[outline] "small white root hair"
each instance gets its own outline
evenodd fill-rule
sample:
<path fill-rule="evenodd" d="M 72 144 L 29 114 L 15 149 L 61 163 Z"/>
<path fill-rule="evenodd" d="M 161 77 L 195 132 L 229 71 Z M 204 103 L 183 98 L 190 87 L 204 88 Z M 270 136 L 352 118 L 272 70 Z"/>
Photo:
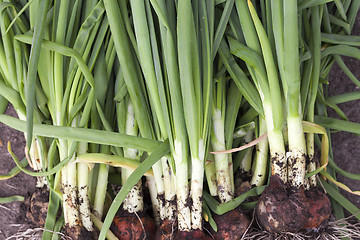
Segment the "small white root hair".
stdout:
<path fill-rule="evenodd" d="M 266 231 L 253 228 L 248 231 L 242 238 L 242 240 L 269 240 L 267 239 L 276 240 L 333 240 L 337 240 L 345 238 L 354 239 L 360 239 L 360 222 L 352 216 L 346 218 L 335 221 L 329 222 L 325 229 L 314 229 L 307 232 L 301 232 L 295 233 L 285 232 L 273 234 Z"/>
<path fill-rule="evenodd" d="M 6 240 L 41 240 L 43 232 L 46 231 L 51 232 L 57 234 L 61 236 L 61 240 L 72 240 L 71 238 L 60 232 L 56 232 L 44 229 L 45 228 L 31 228 L 25 229 L 25 225 L 17 224 L 15 225 L 19 225 L 19 231 L 13 235 L 5 239 Z"/>

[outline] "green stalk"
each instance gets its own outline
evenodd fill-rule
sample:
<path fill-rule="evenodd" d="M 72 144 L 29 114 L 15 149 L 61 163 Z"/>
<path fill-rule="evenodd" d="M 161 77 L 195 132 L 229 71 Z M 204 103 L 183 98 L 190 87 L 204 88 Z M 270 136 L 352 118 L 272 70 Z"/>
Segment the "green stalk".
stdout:
<path fill-rule="evenodd" d="M 185 121 L 188 135 L 191 154 L 191 164 L 192 168 L 191 175 L 191 196 L 192 200 L 191 215 L 191 224 L 193 230 L 202 229 L 202 194 L 203 186 L 204 164 L 205 150 L 204 139 L 201 138 L 200 132 L 202 128 L 201 124 L 203 119 L 201 103 L 202 99 L 199 86 L 200 81 L 199 76 L 199 70 L 198 47 L 196 43 L 195 26 L 192 6 L 190 0 L 185 0 L 178 3 L 177 28 L 178 50 L 178 54 L 180 74 L 180 82 L 182 93 L 182 99 L 185 106 L 184 113 Z"/>
<path fill-rule="evenodd" d="M 63 55 L 59 53 L 55 52 L 54 57 L 54 79 L 55 103 L 56 115 L 55 117 L 57 125 L 63 125 L 63 117 L 65 116 L 60 116 L 61 109 L 61 105 L 63 101 L 64 85 L 64 70 L 63 72 L 64 62 Z M 65 39 L 65 35 L 67 23 L 67 15 L 69 11 L 69 1 L 60 1 L 59 16 L 57 23 L 55 37 L 55 42 L 59 44 L 64 44 Z"/>
<path fill-rule="evenodd" d="M 262 99 L 264 114 L 266 120 L 268 136 L 270 147 L 272 174 L 278 176 L 283 182 L 287 182 L 287 174 L 285 153 L 285 149 L 282 131 L 283 124 L 282 113 L 282 104 L 279 84 L 277 77 L 276 69 L 274 69 L 274 65 L 271 48 L 266 36 L 265 31 L 261 23 L 251 2 L 248 0 L 248 7 L 244 0 L 237 0 L 236 4 L 239 17 L 242 26 L 244 36 L 247 44 L 251 49 L 255 51 L 255 55 L 262 52 L 265 64 L 262 66 L 263 63 L 257 63 L 256 65 L 248 66 L 250 73 L 258 89 L 260 95 Z M 241 58 L 248 57 L 243 55 L 242 54 Z M 244 61 L 250 64 L 249 60 Z"/>
<path fill-rule="evenodd" d="M 27 147 L 31 146 L 33 129 L 33 120 L 34 108 L 35 96 L 36 76 L 37 68 L 39 61 L 42 41 L 44 34 L 45 19 L 49 4 L 49 0 L 43 0 L 38 3 L 40 7 L 38 13 L 41 16 L 36 19 L 33 38 L 33 43 L 31 49 L 29 61 L 28 71 L 26 85 L 26 100 L 27 106 L 26 110 L 27 122 L 27 137 L 26 135 L 27 143 Z"/>
<path fill-rule="evenodd" d="M 268 168 L 267 169 L 267 164 L 268 158 L 267 160 L 268 152 L 268 145 L 269 147 L 268 139 L 264 139 L 257 144 L 256 149 L 256 153 L 254 161 L 255 166 L 253 171 L 253 175 L 251 180 L 250 183 L 252 186 L 260 186 L 264 185 L 267 179 L 266 173 Z M 266 133 L 266 123 L 265 119 L 260 116 L 259 117 L 259 136 L 260 136 Z"/>
<path fill-rule="evenodd" d="M 5 111 L 7 107 L 9 102 L 8 102 L 6 98 L 1 95 L 0 96 L 0 112 L 2 115 Z"/>
<path fill-rule="evenodd" d="M 99 164 L 99 167 L 97 181 L 93 206 L 94 215 L 99 218 L 101 219 L 103 215 L 104 211 L 104 204 L 107 192 L 109 166 L 105 164 Z"/>
<path fill-rule="evenodd" d="M 119 7 L 116 1 L 112 0 L 105 0 L 104 3 L 107 14 L 109 21 L 110 28 L 112 32 L 115 46 L 122 71 L 124 75 L 124 79 L 131 99 L 132 99 L 135 113 L 137 117 L 140 131 L 143 137 L 148 138 L 153 138 L 152 128 L 151 127 L 149 114 L 148 113 L 147 104 L 144 97 L 137 72 L 133 63 L 133 55 L 131 52 L 131 47 L 128 40 L 127 34 L 125 31 L 124 25 Z"/>
<path fill-rule="evenodd" d="M 288 89 L 286 98 L 287 106 L 287 113 L 288 135 L 289 143 L 288 164 L 289 164 L 288 175 L 289 181 L 291 185 L 298 188 L 304 184 L 305 174 L 305 167 L 306 161 L 305 157 L 306 151 L 305 137 L 302 125 L 302 110 L 300 102 L 300 69 L 299 50 L 298 33 L 297 0 L 288 0 L 283 2 L 284 16 L 284 41 L 284 59 L 286 59 L 283 66 L 279 66 L 284 68 L 284 76 L 287 82 Z"/>
<path fill-rule="evenodd" d="M 315 104 L 320 76 L 321 51 L 321 34 L 320 23 L 319 8 L 316 6 L 311 8 L 312 36 L 311 42 L 313 59 L 313 65 L 311 77 L 311 83 L 309 91 L 310 92 L 309 97 L 307 108 L 307 112 L 306 117 L 309 122 L 314 122 Z M 314 146 L 314 134 L 309 133 L 305 136 L 307 137 L 306 141 L 307 147 L 307 154 L 309 159 L 308 172 L 316 170 L 316 162 L 314 158 L 315 151 Z M 309 177 L 309 182 L 310 186 L 316 186 L 316 175 Z"/>
<path fill-rule="evenodd" d="M 241 164 L 240 168 L 242 173 L 245 173 L 249 174 L 251 170 L 252 160 L 253 147 L 250 147 L 245 154 L 241 162 Z M 246 144 L 250 143 L 253 139 L 254 131 L 253 129 L 249 129 L 246 133 L 244 137 L 244 143 Z"/>
<path fill-rule="evenodd" d="M 77 163 L 78 188 L 79 208 L 80 218 L 83 225 L 88 231 L 93 231 L 93 224 L 91 220 L 90 203 L 88 194 L 89 182 L 89 173 L 88 164 L 86 163 Z M 78 148 L 77 153 L 79 154 L 83 154 L 87 153 L 88 146 L 87 143 L 81 142 L 78 144 Z"/>
<path fill-rule="evenodd" d="M 144 1 L 131 1 L 132 12 L 134 16 L 146 16 L 150 19 L 149 26 L 145 18 L 134 18 L 134 22 L 136 38 L 140 61 L 143 73 L 144 73 L 146 84 L 150 98 L 151 105 L 154 110 L 156 118 L 154 120 L 159 125 L 160 133 L 159 139 L 163 140 L 168 138 L 168 132 L 169 126 L 167 126 L 169 119 L 164 120 L 167 115 L 163 113 L 163 108 L 160 101 L 159 92 L 164 91 L 160 85 L 163 84 L 162 74 L 158 69 L 156 72 L 155 63 L 159 69 L 159 67 L 157 47 L 156 43 L 155 34 L 154 26 L 153 26 L 150 6 L 146 5 L 147 11 L 145 9 L 145 5 Z M 174 208 L 169 205 L 175 196 L 174 185 L 174 177 L 167 158 L 165 157 L 161 160 L 163 172 L 163 179 L 164 183 L 159 182 L 157 185 L 164 184 L 164 193 L 162 193 L 160 187 L 158 190 L 158 194 L 164 194 L 166 203 L 165 204 L 165 209 L 161 209 L 161 212 L 166 211 L 168 215 L 172 218 L 175 213 Z M 161 213 L 161 217 L 167 217 L 163 213 Z M 164 206 L 164 204 L 159 203 L 160 207 Z"/>
<path fill-rule="evenodd" d="M 214 97 L 214 101 L 212 115 L 212 129 L 210 137 L 213 151 L 225 151 L 225 112 L 225 88 L 224 79 L 219 79 L 217 85 L 218 86 L 214 88 L 214 92 L 217 96 Z M 232 189 L 232 185 L 231 180 L 232 171 L 230 172 L 229 162 L 230 154 L 214 154 L 216 174 L 218 193 L 221 203 L 227 202 L 233 199 L 234 193 Z"/>
<path fill-rule="evenodd" d="M 77 197 L 76 168 L 76 163 L 72 163 L 65 166 L 62 171 L 62 184 L 64 193 L 63 202 L 65 223 L 72 227 L 80 224 L 80 218 L 78 210 L 78 204 L 76 203 Z M 64 116 L 61 116 L 61 106 L 63 101 L 64 85 L 64 59 L 62 54 L 55 52 L 54 55 L 54 62 L 53 66 L 54 70 L 54 97 L 55 116 L 53 116 L 56 125 L 64 125 Z M 55 42 L 59 44 L 64 44 L 67 22 L 67 15 L 69 11 L 69 1 L 61 1 L 59 7 L 58 11 L 58 16 L 55 34 Z M 68 157 L 72 158 L 76 156 L 68 156 L 68 142 L 63 139 L 59 139 L 59 145 L 60 159 L 62 160 Z M 71 124 L 76 126 L 75 121 Z"/>
<path fill-rule="evenodd" d="M 177 209 L 175 204 L 173 203 L 176 198 L 176 194 L 175 185 L 176 183 L 175 174 L 171 166 L 170 161 L 174 161 L 168 156 L 161 158 L 163 173 L 164 183 L 165 193 L 164 191 L 165 199 L 165 204 L 166 216 L 164 216 L 172 221 L 176 220 L 176 211 Z"/>
<path fill-rule="evenodd" d="M 72 143 L 65 140 L 59 139 L 60 145 L 60 159 L 64 159 L 67 157 L 71 158 L 70 162 L 63 168 L 62 173 L 62 177 L 63 199 L 64 213 L 65 223 L 69 225 L 69 227 L 73 227 L 81 224 L 78 206 L 77 195 L 78 190 L 77 183 L 77 164 L 73 162 L 75 158 L 75 153 L 71 156 L 69 156 L 68 148 L 68 144 Z M 74 119 L 72 123 L 72 127 L 76 126 L 76 119 Z"/>
<path fill-rule="evenodd" d="M 131 213 L 143 212 L 143 206 L 142 185 L 140 180 L 132 188 L 128 194 L 123 204 L 123 209 Z M 138 129 L 137 122 L 135 118 L 134 111 L 131 100 L 129 100 L 127 108 L 126 121 L 126 128 L 125 130 L 126 134 L 136 136 L 138 133 Z M 124 157 L 132 159 L 139 159 L 137 150 L 130 148 L 124 148 Z M 131 172 L 127 170 L 121 172 L 126 175 L 124 177 L 125 182 L 131 174 Z"/>
<path fill-rule="evenodd" d="M 287 182 L 286 160 L 285 155 L 285 149 L 282 131 L 283 125 L 282 102 L 280 88 L 276 69 L 272 53 L 270 44 L 260 20 L 258 17 L 254 8 L 250 1 L 248 1 L 250 12 L 259 40 L 266 69 L 270 95 L 263 101 L 263 105 L 267 127 L 268 136 L 270 147 L 272 166 L 272 174 L 278 175 L 283 182 Z"/>
<path fill-rule="evenodd" d="M 228 87 L 226 99 L 225 123 L 225 140 L 226 146 L 225 144 L 226 149 L 231 149 L 233 145 L 235 127 L 238 115 L 239 115 L 239 111 L 243 96 L 237 87 L 234 81 L 231 81 Z M 230 176 L 230 180 L 232 187 L 232 191 L 235 192 L 234 168 L 234 162 L 232 158 L 232 154 L 228 155 L 229 160 Z"/>
<path fill-rule="evenodd" d="M 149 90 L 149 94 L 156 113 L 157 119 L 159 123 L 161 134 L 164 139 L 167 139 L 167 135 L 165 122 L 160 101 L 155 70 L 153 62 L 153 58 L 151 50 L 151 43 L 149 33 L 149 28 L 145 17 L 134 17 L 134 22 L 136 38 L 137 42 L 142 70 L 144 74 L 147 86 Z M 144 0 L 138 1 L 131 0 L 131 7 L 133 16 L 145 16 L 146 14 Z"/>
<path fill-rule="evenodd" d="M 148 105 L 145 99 L 145 94 L 143 93 L 143 89 L 141 85 L 141 81 L 137 72 L 136 66 L 136 62 L 134 59 L 134 53 L 130 44 L 128 35 L 126 32 L 123 18 L 117 1 L 113 0 L 105 0 L 104 4 L 109 22 L 110 28 L 114 41 L 115 47 L 129 95 L 134 107 L 134 110 L 141 135 L 145 138 L 153 139 L 154 137 L 153 129 L 151 125 L 150 116 L 149 111 L 147 107 Z M 162 169 L 161 162 L 157 162 L 153 167 L 154 177 L 156 178 L 158 193 L 164 192 L 164 188 L 160 184 L 162 181 Z"/>
<path fill-rule="evenodd" d="M 207 180 L 209 191 L 212 196 L 216 196 L 218 195 L 217 186 L 216 170 L 214 156 L 213 154 L 209 154 L 205 164 L 205 175 Z M 211 147 L 209 150 L 212 151 Z"/>
<path fill-rule="evenodd" d="M 158 17 L 160 25 L 161 42 L 163 49 L 163 53 L 167 76 L 169 94 L 170 96 L 171 115 L 170 115 L 173 125 L 172 130 L 173 142 L 170 143 L 172 155 L 175 163 L 176 179 L 176 189 L 178 216 L 178 227 L 179 231 L 191 231 L 191 219 L 190 206 L 186 203 L 188 203 L 189 190 L 188 181 L 188 140 L 186 131 L 182 98 L 180 88 L 179 70 L 177 64 L 177 54 L 175 46 L 176 41 L 173 37 L 173 29 L 169 24 L 173 20 L 167 16 L 167 7 L 164 0 L 151 0 L 151 3 Z"/>
<path fill-rule="evenodd" d="M 160 139 L 164 139 L 169 138 L 172 143 L 173 136 L 172 136 L 170 120 L 168 112 L 170 111 L 166 103 L 167 99 L 166 96 L 166 92 L 164 86 L 164 82 L 163 75 L 161 71 L 161 65 L 158 47 L 158 43 L 156 38 L 156 34 L 155 27 L 153 23 L 153 18 L 150 3 L 146 1 L 146 5 L 147 15 L 149 19 L 149 28 L 153 57 L 154 64 L 157 81 L 157 88 L 160 95 L 156 95 L 161 103 L 162 111 L 156 107 L 156 112 L 161 112 L 161 115 L 156 114 L 158 118 L 163 118 L 166 127 L 160 124 L 161 120 L 159 121 L 160 133 Z M 163 174 L 164 179 L 165 195 L 165 208 L 167 212 L 167 217 L 172 221 L 176 220 L 176 204 L 174 200 L 176 199 L 176 183 L 174 171 L 174 159 L 170 156 L 168 157 L 163 157 L 161 161 L 162 161 Z"/>
<path fill-rule="evenodd" d="M 11 87 L 18 92 L 19 92 L 19 88 L 17 84 L 16 70 L 15 66 L 16 66 L 14 59 L 15 59 L 14 54 L 14 50 L 12 42 L 13 37 L 14 33 L 12 29 L 11 29 L 5 34 L 6 30 L 10 23 L 9 18 L 7 14 L 6 8 L 2 8 L 0 14 L 1 19 L 0 23 L 0 27 L 3 44 L 3 48 L 5 53 L 8 70 L 9 76 L 10 77 L 6 79 Z M 3 1 L 0 2 L 3 3 Z"/>
<path fill-rule="evenodd" d="M 107 131 L 113 131 L 111 126 L 107 119 L 113 119 L 112 109 L 113 103 L 113 84 L 111 81 L 110 75 L 107 74 L 107 69 L 105 57 L 105 51 L 104 47 L 106 43 L 101 43 L 98 55 L 94 69 L 95 88 L 96 101 L 93 105 L 91 111 L 92 127 L 97 128 L 103 128 Z M 109 165 L 104 164 L 100 163 L 98 167 L 96 187 L 95 191 L 93 207 L 93 211 L 95 216 L 101 219 L 103 215 L 104 211 L 104 207 L 105 201 L 107 194 L 108 178 L 109 172 Z M 101 153 L 108 154 L 110 153 L 110 147 L 107 145 L 100 145 L 97 150 Z M 106 108 L 104 113 L 103 108 Z"/>
<path fill-rule="evenodd" d="M 10 76 L 9 69 L 8 69 L 6 56 L 4 48 L 2 41 L 0 41 L 0 72 L 2 76 L 5 80 L 5 82 L 9 82 L 10 80 Z"/>
<path fill-rule="evenodd" d="M 234 174 L 230 172 L 229 163 L 229 154 L 215 154 L 214 159 L 215 157 L 215 162 L 217 183 L 218 193 L 221 203 L 227 202 L 233 199 L 234 194 L 232 190 L 232 186 L 230 174 Z M 213 127 L 211 137 L 211 142 L 213 151 L 225 151 L 224 122 L 224 116 L 219 109 L 214 108 L 213 113 Z"/>
<path fill-rule="evenodd" d="M 273 34 L 275 42 L 276 54 L 277 59 L 279 67 L 284 65 L 284 40 L 283 36 L 284 32 L 284 20 L 282 16 L 283 10 L 283 5 L 281 0 L 273 0 L 271 3 L 271 9 L 272 25 L 276 27 L 273 28 Z M 284 68 L 280 67 L 279 72 L 281 77 L 283 90 L 284 91 L 284 95 L 287 96 L 287 88 L 288 88 L 286 79 L 285 77 Z"/>

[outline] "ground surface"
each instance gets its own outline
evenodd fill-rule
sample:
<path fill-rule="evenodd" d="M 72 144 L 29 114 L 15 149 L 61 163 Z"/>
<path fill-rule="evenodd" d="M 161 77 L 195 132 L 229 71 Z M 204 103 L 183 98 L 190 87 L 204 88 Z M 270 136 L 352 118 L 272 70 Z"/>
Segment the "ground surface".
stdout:
<path fill-rule="evenodd" d="M 8 141 L 10 141 L 14 152 L 21 160 L 24 156 L 24 150 L 25 142 L 23 133 L 17 131 L 7 127 L 0 123 L 0 139 L 2 143 L 0 147 L 0 175 L 9 173 L 8 172 L 16 165 L 11 158 L 10 154 L 8 154 L 6 146 Z M 21 228 L 26 229 L 29 227 L 24 220 L 25 216 L 24 210 L 21 207 L 22 202 L 12 202 L 14 203 L 0 204 L 0 240 L 5 239 L 17 232 Z M 16 195 L 26 196 L 35 190 L 35 186 L 36 180 L 20 171 L 18 175 L 11 179 L 0 182 L 0 197 L 6 197 Z M 16 117 L 16 114 L 12 108 L 8 107 L 5 113 Z"/>
<path fill-rule="evenodd" d="M 354 173 L 360 173 L 360 136 L 343 132 L 333 133 L 331 137 L 334 154 L 334 159 L 337 164 L 345 170 Z M 21 160 L 24 156 L 24 147 L 25 143 L 23 133 L 8 128 L 0 123 L 0 139 L 3 144 L 0 148 L 0 174 L 7 174 L 15 165 L 7 151 L 6 144 L 10 140 L 14 152 Z M 25 215 L 21 207 L 21 202 L 14 202 L 16 203 L 0 204 L 0 240 L 8 238 L 18 231 L 20 227 L 26 230 L 29 226 L 24 219 Z M 25 196 L 30 192 L 35 191 L 35 179 L 20 172 L 17 176 L 9 180 L 0 182 L 0 197 L 5 197 L 15 195 L 20 195 Z M 335 64 L 331 72 L 329 79 L 330 83 L 329 88 L 329 96 L 333 95 L 355 91 L 359 91 L 360 89 L 353 84 L 342 72 L 339 67 Z M 360 123 L 360 100 L 338 105 L 345 113 L 351 121 Z M 360 61 L 347 58 L 343 58 L 356 77 L 360 80 Z M 339 180 L 347 185 L 353 190 L 360 190 L 360 186 L 359 181 L 355 181 L 339 176 Z M 343 194 L 354 203 L 358 207 L 360 207 L 360 197 L 345 193 Z M 360 35 L 360 17 L 359 15 L 353 34 Z M 8 107 L 6 113 L 15 116 L 14 110 Z M 336 115 L 333 111 L 329 111 L 331 116 L 336 117 Z"/>
<path fill-rule="evenodd" d="M 354 173 L 360 174 L 360 136 L 345 132 L 331 133 L 331 138 L 335 162 L 345 170 Z M 343 93 L 358 91 L 360 91 L 359 87 L 352 83 L 349 79 L 335 63 L 329 77 L 329 95 L 331 96 Z M 351 121 L 360 123 L 360 100 L 339 104 L 339 106 Z M 354 59 L 343 57 L 343 60 L 355 76 L 360 80 L 360 61 Z M 353 190 L 360 190 L 360 186 L 359 181 L 351 180 L 338 175 L 338 179 Z M 342 193 L 348 198 L 359 208 L 360 206 L 360 196 L 355 196 L 346 192 Z M 352 34 L 355 35 L 360 35 L 360 15 L 359 13 Z M 329 110 L 330 117 L 340 118 L 333 111 Z"/>

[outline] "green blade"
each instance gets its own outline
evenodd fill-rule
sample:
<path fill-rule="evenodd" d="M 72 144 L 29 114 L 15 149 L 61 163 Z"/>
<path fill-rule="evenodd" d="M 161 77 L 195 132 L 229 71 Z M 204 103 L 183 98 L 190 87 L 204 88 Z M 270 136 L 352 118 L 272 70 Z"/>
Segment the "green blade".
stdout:
<path fill-rule="evenodd" d="M 53 138 L 58 138 L 73 141 L 86 142 L 121 147 L 134 148 L 139 150 L 152 152 L 152 150 L 158 146 L 161 142 L 155 140 L 131 136 L 124 134 L 99 130 L 87 129 L 83 128 L 65 127 L 49 125 L 34 124 L 34 134 L 36 135 Z M 1 122 L 10 127 L 23 132 L 26 130 L 26 122 L 17 119 L 0 113 L 0 122 Z"/>

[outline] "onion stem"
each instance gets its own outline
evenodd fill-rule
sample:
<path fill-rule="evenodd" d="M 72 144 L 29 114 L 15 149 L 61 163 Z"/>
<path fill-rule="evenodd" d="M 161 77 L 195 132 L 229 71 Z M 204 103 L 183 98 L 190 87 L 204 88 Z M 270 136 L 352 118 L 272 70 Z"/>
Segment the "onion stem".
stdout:
<path fill-rule="evenodd" d="M 305 137 L 302 125 L 302 115 L 300 97 L 300 77 L 299 54 L 298 32 L 297 1 L 295 0 L 288 1 L 283 1 L 283 8 L 286 13 L 284 16 L 284 22 L 287 22 L 284 26 L 284 60 L 284 66 L 279 66 L 284 68 L 284 76 L 287 82 L 288 89 L 286 97 L 288 133 L 289 145 L 288 161 L 289 167 L 288 177 L 291 185 L 298 188 L 304 185 L 306 164 L 305 156 L 306 152 Z"/>
<path fill-rule="evenodd" d="M 255 166 L 253 171 L 253 175 L 250 184 L 253 186 L 261 186 L 265 184 L 266 180 L 267 163 L 268 159 L 268 139 L 263 140 L 257 144 L 256 149 L 256 153 L 254 162 Z M 265 133 L 266 133 L 266 124 L 265 119 L 263 119 L 260 115 L 259 118 L 259 136 L 260 136 Z"/>
<path fill-rule="evenodd" d="M 234 174 L 229 170 L 229 154 L 214 154 L 216 173 L 218 193 L 221 203 L 227 202 L 233 199 L 234 193 L 232 190 L 230 174 Z M 212 117 L 213 125 L 211 137 L 211 142 L 213 151 L 222 151 L 226 150 L 225 147 L 224 117 L 221 113 L 221 110 L 217 109 L 213 109 Z"/>
<path fill-rule="evenodd" d="M 241 172 L 248 173 L 250 173 L 251 169 L 253 152 L 253 147 L 249 147 L 251 148 L 248 148 L 246 153 L 241 162 L 241 167 L 240 165 L 241 171 Z M 244 137 L 244 143 L 246 144 L 250 143 L 253 139 L 254 132 L 253 129 L 249 129 L 246 133 Z"/>
<path fill-rule="evenodd" d="M 143 202 L 142 185 L 140 180 L 136 185 L 134 185 L 128 194 L 123 204 L 123 208 L 130 213 L 143 212 Z M 138 133 L 138 127 L 133 107 L 131 100 L 128 101 L 126 120 L 126 125 L 125 130 L 126 134 L 136 136 Z M 124 157 L 132 159 L 139 159 L 137 150 L 130 148 L 124 148 Z M 127 180 L 131 173 L 129 170 L 123 169 L 122 174 L 125 174 L 124 179 Z"/>

